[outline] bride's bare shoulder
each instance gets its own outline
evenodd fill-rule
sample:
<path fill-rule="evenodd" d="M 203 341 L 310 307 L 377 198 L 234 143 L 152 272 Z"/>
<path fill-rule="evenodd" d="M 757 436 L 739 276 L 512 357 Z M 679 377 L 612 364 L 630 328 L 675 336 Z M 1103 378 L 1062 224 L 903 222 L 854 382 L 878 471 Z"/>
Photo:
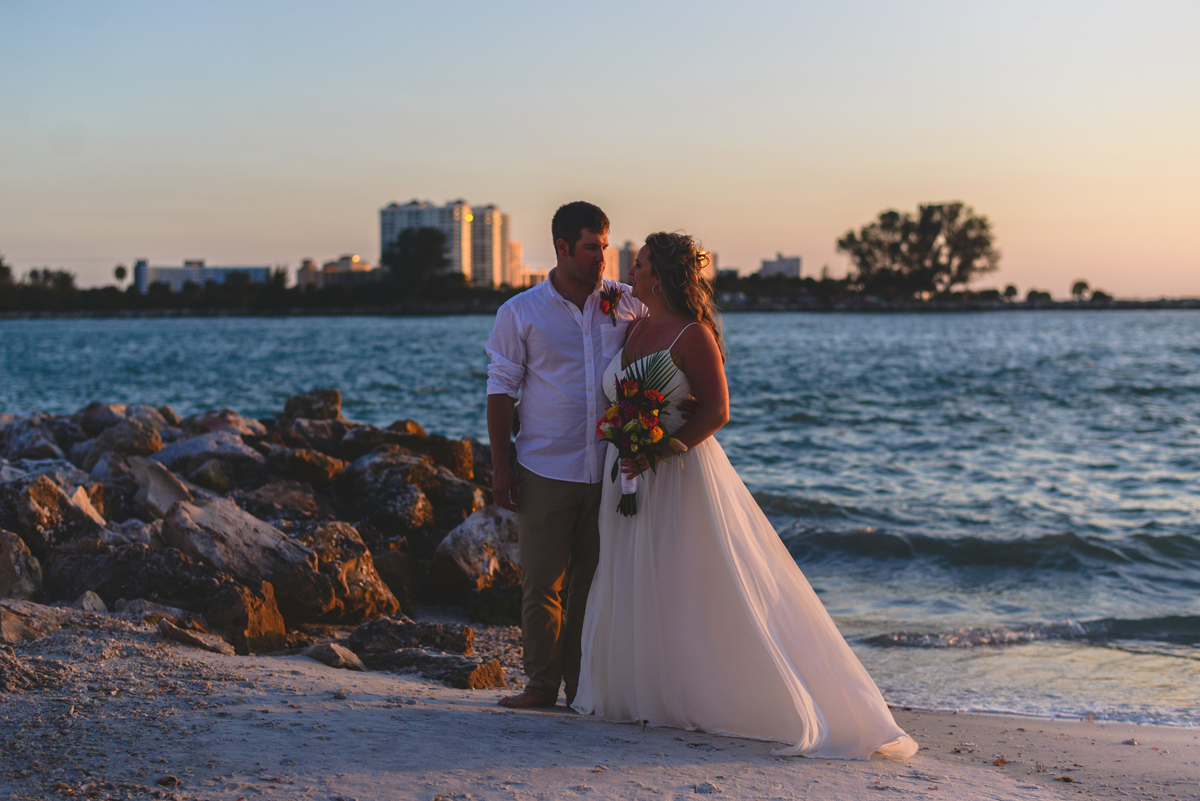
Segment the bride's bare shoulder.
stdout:
<path fill-rule="evenodd" d="M 722 353 L 713 332 L 709 326 L 700 322 L 688 326 L 680 335 L 672 351 L 672 355 L 686 367 L 690 362 L 693 367 L 709 364 L 721 365 L 723 361 Z"/>

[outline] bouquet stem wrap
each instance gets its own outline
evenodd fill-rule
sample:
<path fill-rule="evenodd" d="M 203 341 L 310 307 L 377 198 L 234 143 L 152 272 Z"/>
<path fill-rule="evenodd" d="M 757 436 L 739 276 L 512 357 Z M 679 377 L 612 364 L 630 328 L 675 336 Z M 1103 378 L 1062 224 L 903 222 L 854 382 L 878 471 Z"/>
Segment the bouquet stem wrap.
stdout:
<path fill-rule="evenodd" d="M 627 476 L 622 472 L 620 475 L 620 483 L 622 494 L 621 500 L 618 505 L 618 511 L 625 516 L 631 516 L 636 514 L 636 493 L 639 482 L 639 476 Z"/>

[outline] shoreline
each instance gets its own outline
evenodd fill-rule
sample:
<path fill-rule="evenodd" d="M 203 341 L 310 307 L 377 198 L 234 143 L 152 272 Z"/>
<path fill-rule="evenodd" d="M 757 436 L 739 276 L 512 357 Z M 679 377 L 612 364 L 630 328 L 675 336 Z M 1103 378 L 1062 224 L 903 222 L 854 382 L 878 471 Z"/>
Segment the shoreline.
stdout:
<path fill-rule="evenodd" d="M 17 645 L 17 655 L 28 665 L 64 659 L 73 669 L 60 686 L 0 694 L 0 720 L 11 737 L 0 757 L 0 798 L 25 799 L 64 796 L 194 799 L 283 798 L 428 799 L 688 798 L 707 793 L 730 799 L 861 799 L 881 790 L 910 798 L 1012 799 L 1107 798 L 1200 798 L 1200 728 L 894 708 L 896 720 L 922 748 L 910 761 L 849 761 L 772 756 L 770 743 L 670 729 L 611 723 L 578 715 L 562 706 L 547 710 L 509 710 L 495 705 L 506 690 L 460 690 L 409 674 L 337 670 L 303 655 L 223 656 L 167 641 L 151 626 L 114 615 L 79 613 L 42 639 Z M 489 627 L 479 627 L 483 642 L 491 642 Z"/>
<path fill-rule="evenodd" d="M 1117 300 L 1106 302 L 1053 301 L 1030 304 L 1024 302 L 1012 303 L 975 302 L 965 304 L 933 303 L 888 304 L 861 300 L 836 302 L 829 305 L 796 303 L 763 299 L 758 303 L 735 304 L 719 309 L 720 314 L 808 312 L 826 314 L 929 314 L 946 313 L 1071 311 L 1076 312 L 1147 311 L 1200 311 L 1200 298 L 1163 299 L 1153 300 Z M 296 308 L 275 310 L 263 309 L 199 309 L 35 311 L 0 311 L 0 320 L 61 319 L 129 319 L 251 317 L 276 318 L 299 317 L 401 317 L 494 316 L 500 304 L 447 304 L 426 308 L 393 308 L 353 307 L 312 309 Z"/>

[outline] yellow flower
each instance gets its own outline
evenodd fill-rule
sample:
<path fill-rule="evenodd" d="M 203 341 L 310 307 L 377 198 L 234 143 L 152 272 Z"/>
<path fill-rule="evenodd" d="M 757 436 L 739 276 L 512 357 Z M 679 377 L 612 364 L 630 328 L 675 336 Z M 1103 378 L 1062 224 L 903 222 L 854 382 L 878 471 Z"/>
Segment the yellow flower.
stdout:
<path fill-rule="evenodd" d="M 649 438 L 651 443 L 657 443 L 664 437 L 664 430 L 659 426 L 655 426 L 649 433 Z"/>

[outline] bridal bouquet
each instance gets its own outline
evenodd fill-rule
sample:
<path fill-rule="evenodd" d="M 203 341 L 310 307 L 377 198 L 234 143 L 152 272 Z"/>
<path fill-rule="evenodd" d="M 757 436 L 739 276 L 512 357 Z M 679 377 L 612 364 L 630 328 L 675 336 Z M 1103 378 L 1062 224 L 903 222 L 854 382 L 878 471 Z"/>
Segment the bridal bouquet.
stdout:
<path fill-rule="evenodd" d="M 668 415 L 666 395 L 671 392 L 666 388 L 678 372 L 668 350 L 630 364 L 624 379 L 616 378 L 616 401 L 598 422 L 596 432 L 601 441 L 610 442 L 617 448 L 618 454 L 611 473 L 611 480 L 615 482 L 620 475 L 622 494 L 617 510 L 626 517 L 636 514 L 636 493 L 638 478 L 625 476 L 620 470 L 621 460 L 647 454 L 651 470 L 656 470 L 656 461 L 668 459 L 663 450 L 671 454 L 688 450 L 685 444 L 666 435 L 661 418 Z M 665 442 L 665 449 L 659 444 Z"/>

